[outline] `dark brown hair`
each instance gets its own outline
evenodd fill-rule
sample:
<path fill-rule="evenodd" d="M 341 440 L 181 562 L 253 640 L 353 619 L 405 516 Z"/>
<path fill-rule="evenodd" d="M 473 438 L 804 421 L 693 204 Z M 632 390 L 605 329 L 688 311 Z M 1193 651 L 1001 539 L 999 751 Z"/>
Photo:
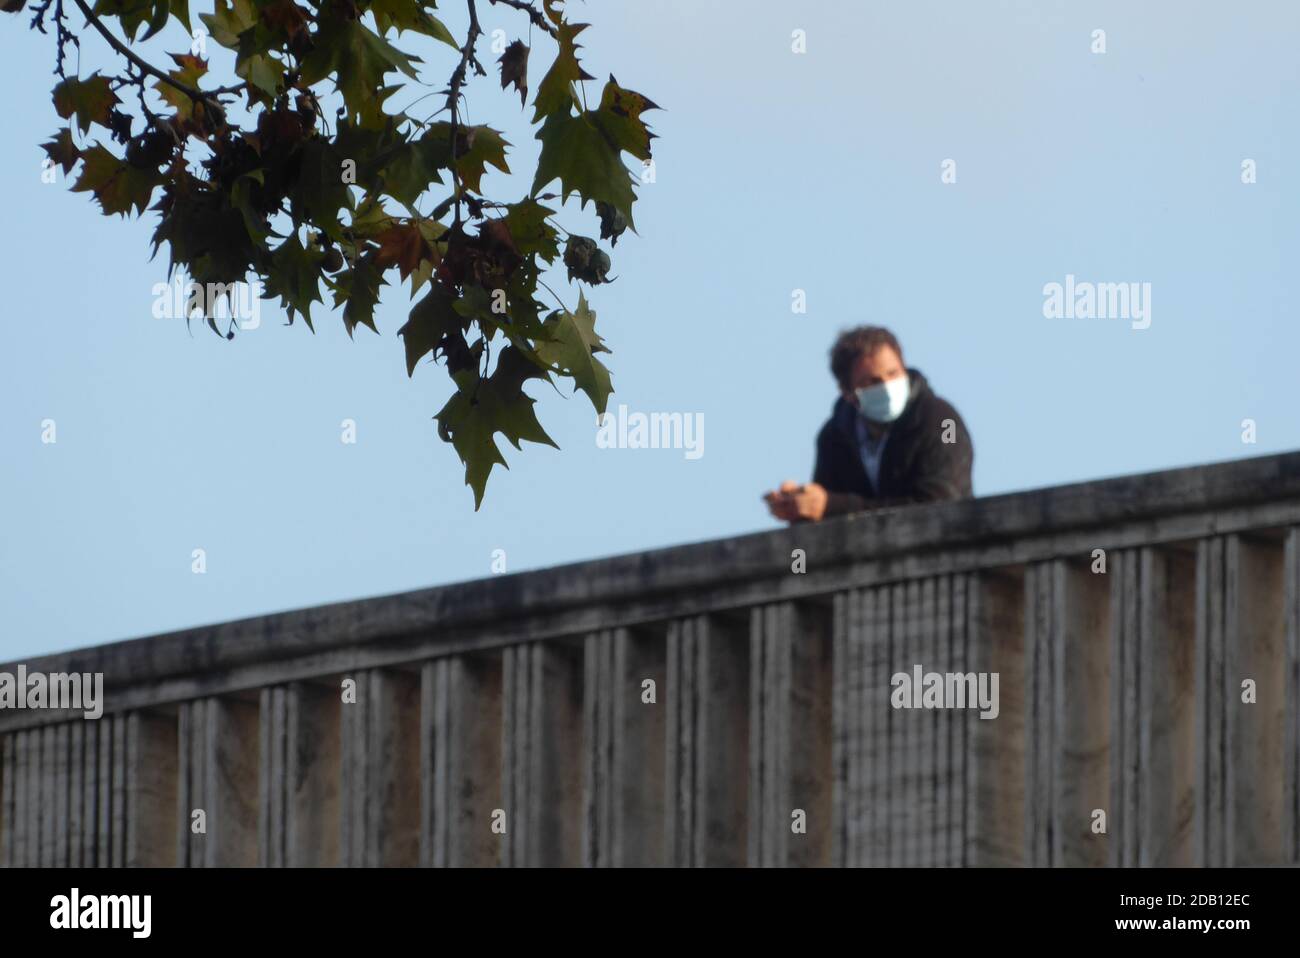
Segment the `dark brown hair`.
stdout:
<path fill-rule="evenodd" d="M 860 356 L 869 356 L 882 347 L 888 346 L 897 353 L 901 363 L 903 356 L 902 349 L 893 333 L 884 327 L 872 326 L 861 326 L 841 332 L 830 352 L 830 368 L 836 380 L 842 388 L 849 388 L 853 368 Z"/>

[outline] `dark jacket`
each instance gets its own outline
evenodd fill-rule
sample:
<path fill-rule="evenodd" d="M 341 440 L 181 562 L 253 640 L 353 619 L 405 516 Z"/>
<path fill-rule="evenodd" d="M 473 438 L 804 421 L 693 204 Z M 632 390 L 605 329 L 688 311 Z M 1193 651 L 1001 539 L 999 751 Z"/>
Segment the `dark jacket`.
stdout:
<path fill-rule="evenodd" d="M 911 503 L 959 499 L 972 497 L 973 442 L 960 416 L 951 404 L 934 393 L 920 371 L 908 368 L 911 389 L 908 402 L 900 418 L 889 426 L 888 437 L 881 459 L 878 490 L 872 487 L 861 459 L 854 420 L 861 415 L 856 407 L 841 398 L 836 401 L 831 417 L 818 434 L 813 481 L 833 493 L 857 495 L 866 501 L 864 505 L 853 504 L 853 508 L 874 509 Z M 954 442 L 944 442 L 946 420 L 952 420 L 953 429 L 947 431 Z"/>

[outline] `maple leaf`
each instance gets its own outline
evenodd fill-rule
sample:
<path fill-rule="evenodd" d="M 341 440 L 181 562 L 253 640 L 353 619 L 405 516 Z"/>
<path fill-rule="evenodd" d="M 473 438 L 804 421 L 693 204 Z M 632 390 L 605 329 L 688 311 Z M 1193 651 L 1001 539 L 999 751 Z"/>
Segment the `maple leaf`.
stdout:
<path fill-rule="evenodd" d="M 83 81 L 71 76 L 59 83 L 53 90 L 53 99 L 56 111 L 61 118 L 67 119 L 75 114 L 80 132 L 85 135 L 92 121 L 108 128 L 112 109 L 121 102 L 111 88 L 109 79 L 95 72 Z"/>
<path fill-rule="evenodd" d="M 262 297 L 268 299 L 278 295 L 281 300 L 281 305 L 287 308 L 290 323 L 295 312 L 300 313 L 310 329 L 315 330 L 309 313 L 312 302 L 323 302 L 320 292 L 321 264 L 324 257 L 319 251 L 309 250 L 301 243 L 296 230 L 271 254 L 272 267 Z"/>
<path fill-rule="evenodd" d="M 507 48 L 499 59 L 501 78 L 501 86 L 503 90 L 512 83 L 520 95 L 522 107 L 525 103 L 528 90 L 527 69 L 530 48 L 520 40 L 515 40 Z"/>
<path fill-rule="evenodd" d="M 537 196 L 541 189 L 556 179 L 560 180 L 563 201 L 574 191 L 581 197 L 583 208 L 590 202 L 605 202 L 621 213 L 634 230 L 632 206 L 635 200 L 631 173 L 624 165 L 619 151 L 592 121 L 590 112 L 576 115 L 555 114 L 548 119 L 536 137 L 543 142 L 531 195 Z"/>
<path fill-rule="evenodd" d="M 304 59 L 301 66 L 302 81 L 311 84 L 335 74 L 336 87 L 342 95 L 349 115 L 358 116 L 376 90 L 384 86 L 384 75 L 399 71 L 414 79 L 419 77 L 412 64 L 420 62 L 419 58 L 406 55 L 357 20 L 342 21 L 331 19 L 316 32 L 314 47 Z"/>
<path fill-rule="evenodd" d="M 208 71 L 207 61 L 191 54 L 171 54 L 179 69 L 170 71 L 168 75 L 174 80 L 194 90 L 199 90 L 199 81 Z M 194 117 L 194 102 L 189 95 L 160 80 L 153 85 L 162 99 L 176 109 L 176 115 L 185 121 Z"/>
<path fill-rule="evenodd" d="M 558 366 L 574 379 L 576 389 L 586 392 L 598 414 L 604 414 L 609 394 L 613 392 L 609 370 L 593 354 L 600 352 L 610 352 L 594 329 L 596 314 L 589 309 L 584 295 L 580 292 L 578 309 L 571 313 L 566 310 L 554 312 L 546 321 L 543 328 L 548 341 L 538 342 L 536 353 L 544 362 Z"/>
<path fill-rule="evenodd" d="M 417 224 L 407 222 L 393 225 L 374 237 L 381 246 L 374 256 L 374 265 L 382 270 L 394 265 L 398 266 L 403 281 L 417 269 L 423 260 L 433 260 L 434 254 L 426 237 Z"/>
<path fill-rule="evenodd" d="M 559 50 L 555 61 L 539 85 L 534 103 L 535 113 L 533 123 L 545 118 L 569 113 L 575 102 L 573 94 L 573 84 L 593 77 L 585 72 L 577 59 L 577 50 L 582 48 L 575 41 L 577 36 L 589 26 L 588 24 L 572 24 L 564 23 L 557 26 Z"/>
<path fill-rule="evenodd" d="M 603 91 L 601 105 L 592 114 L 592 121 L 615 147 L 645 161 L 651 158 L 650 140 L 656 137 L 640 118 L 643 111 L 660 108 L 641 94 L 620 87 L 612 74 Z"/>
<path fill-rule="evenodd" d="M 158 185 L 158 177 L 121 160 L 101 145 L 96 144 L 81 153 L 82 171 L 76 183 L 71 189 L 75 192 L 91 191 L 106 215 L 119 214 L 125 216 L 134 207 L 138 215 L 142 214 L 150 201 L 153 189 Z"/>
<path fill-rule="evenodd" d="M 58 132 L 52 140 L 42 145 L 52 163 L 62 166 L 65 176 L 69 173 L 81 156 L 81 151 L 74 145 L 70 128 L 66 127 Z"/>
<path fill-rule="evenodd" d="M 405 30 L 412 30 L 432 37 L 458 50 L 459 45 L 448 29 L 439 19 L 428 14 L 419 0 L 374 0 L 369 7 L 381 34 L 385 34 L 393 27 L 400 33 Z"/>
<path fill-rule="evenodd" d="M 434 351 L 443 338 L 453 331 L 460 329 L 461 317 L 453 310 L 454 298 L 441 284 L 434 284 L 427 295 L 411 309 L 407 322 L 397 333 L 404 339 L 408 376 L 412 376 L 419 361 L 426 355 Z"/>

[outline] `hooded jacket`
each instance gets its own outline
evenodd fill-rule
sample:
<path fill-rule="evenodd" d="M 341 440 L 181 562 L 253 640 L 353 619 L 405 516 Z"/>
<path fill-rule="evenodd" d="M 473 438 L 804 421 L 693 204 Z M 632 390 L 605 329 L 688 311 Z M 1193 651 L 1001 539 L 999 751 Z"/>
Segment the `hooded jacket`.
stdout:
<path fill-rule="evenodd" d="M 950 403 L 933 392 L 920 370 L 908 368 L 910 386 L 908 402 L 899 418 L 888 426 L 888 438 L 881 457 L 878 489 L 872 486 L 861 458 L 856 428 L 859 410 L 841 397 L 835 403 L 831 416 L 818 434 L 813 481 L 833 493 L 831 514 L 924 502 L 961 499 L 972 497 L 973 442 L 961 417 Z M 953 441 L 945 442 L 945 431 Z"/>

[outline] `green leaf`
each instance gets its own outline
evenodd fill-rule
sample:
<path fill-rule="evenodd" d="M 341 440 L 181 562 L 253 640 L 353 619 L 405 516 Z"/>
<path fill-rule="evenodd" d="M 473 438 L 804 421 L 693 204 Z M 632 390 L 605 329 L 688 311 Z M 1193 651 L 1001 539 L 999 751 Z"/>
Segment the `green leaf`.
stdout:
<path fill-rule="evenodd" d="M 412 376 L 419 361 L 426 355 L 434 351 L 445 335 L 461 328 L 461 319 L 454 309 L 454 297 L 440 284 L 435 283 L 428 294 L 411 309 L 407 323 L 397 332 L 404 340 L 408 376 Z"/>
<path fill-rule="evenodd" d="M 449 435 L 466 469 L 466 483 L 474 490 L 476 510 L 480 507 L 489 475 L 495 465 L 508 466 L 495 442 L 494 435 L 499 432 L 518 450 L 524 440 L 559 448 L 536 419 L 535 401 L 521 390 L 528 378 L 548 378 L 523 353 L 513 347 L 507 347 L 499 357 L 496 370 L 487 380 L 480 380 L 473 370 L 460 371 L 455 377 L 459 389 L 437 415 L 441 431 Z"/>
<path fill-rule="evenodd" d="M 197 91 L 202 77 L 209 71 L 207 61 L 191 54 L 172 54 L 172 58 L 178 66 L 177 70 L 169 71 L 168 75 L 174 80 Z M 184 119 L 190 119 L 194 113 L 194 102 L 189 95 L 162 81 L 158 81 L 153 85 L 163 100 L 175 108 L 178 116 Z"/>
<path fill-rule="evenodd" d="M 61 166 L 66 177 L 81 156 L 81 152 L 72 141 L 71 127 L 64 127 L 48 142 L 42 145 L 50 160 L 54 163 Z"/>
<path fill-rule="evenodd" d="M 345 327 L 350 337 L 358 325 L 365 325 L 377 333 L 373 315 L 379 296 L 379 288 L 387 284 L 382 275 L 366 255 L 358 258 L 354 265 L 340 274 L 332 283 L 335 288 L 334 307 L 346 303 L 343 315 Z"/>
<path fill-rule="evenodd" d="M 53 101 L 58 115 L 66 120 L 75 114 L 78 126 L 84 136 L 93 121 L 107 127 L 111 110 L 121 102 L 111 87 L 108 78 L 100 75 L 96 71 L 83 81 L 72 76 L 60 82 L 53 90 Z"/>
<path fill-rule="evenodd" d="M 418 0 L 374 0 L 369 8 L 374 17 L 380 33 L 385 34 L 394 27 L 399 33 L 405 30 L 412 30 L 434 38 L 458 50 L 459 45 L 446 26 L 438 19 L 428 14 L 423 8 L 424 4 Z"/>
<path fill-rule="evenodd" d="M 334 240 L 342 239 L 342 228 L 338 215 L 340 209 L 351 209 L 353 201 L 351 190 L 343 180 L 344 159 L 330 142 L 322 137 L 316 137 L 303 144 L 298 174 L 288 189 L 295 226 L 310 221 Z"/>
<path fill-rule="evenodd" d="M 271 254 L 271 266 L 267 273 L 267 280 L 263 298 L 280 297 L 281 305 L 286 308 L 291 323 L 295 312 L 301 314 L 310 329 L 314 329 L 310 315 L 310 307 L 313 302 L 323 302 L 320 291 L 321 263 L 324 257 L 321 252 L 304 248 L 296 230 Z"/>
<path fill-rule="evenodd" d="M 401 52 L 357 20 L 343 21 L 329 18 L 315 36 L 315 45 L 302 64 L 302 80 L 310 85 L 336 73 L 336 87 L 342 95 L 350 116 L 358 116 L 377 89 L 384 86 L 384 75 L 397 70 L 416 80 L 418 76 L 412 64 L 420 61 Z"/>
<path fill-rule="evenodd" d="M 577 36 L 590 25 L 564 23 L 557 28 L 559 48 L 556 59 L 539 85 L 534 103 L 535 111 L 533 124 L 545 118 L 569 113 L 572 106 L 576 105 L 573 92 L 573 84 L 582 80 L 594 78 L 583 70 L 577 58 L 577 50 L 582 47 L 575 42 Z"/>
<path fill-rule="evenodd" d="M 623 164 L 620 153 L 592 121 L 591 113 L 572 116 L 557 114 L 549 118 L 536 136 L 543 142 L 532 190 L 533 197 L 556 178 L 560 178 L 563 201 L 574 191 L 581 197 L 583 208 L 589 202 L 605 202 L 621 212 L 633 228 L 632 206 L 635 200 L 631 173 Z"/>
<path fill-rule="evenodd" d="M 612 145 L 644 161 L 651 159 L 650 140 L 656 137 L 640 118 L 643 111 L 659 108 L 655 104 L 641 94 L 621 88 L 612 74 L 604 89 L 600 106 L 592 115 L 593 122 L 605 135 Z"/>
<path fill-rule="evenodd" d="M 138 215 L 142 214 L 148 205 L 154 188 L 160 184 L 157 175 L 134 167 L 115 156 L 101 145 L 96 144 L 81 153 L 83 164 L 81 173 L 76 183 L 71 189 L 75 192 L 91 191 L 106 215 L 120 214 L 124 216 L 134 207 Z"/>
<path fill-rule="evenodd" d="M 596 314 L 589 309 L 584 295 L 580 291 L 578 308 L 575 312 L 557 311 L 543 325 L 549 341 L 538 343 L 536 352 L 545 362 L 558 366 L 575 380 L 575 388 L 586 392 L 598 414 L 604 414 L 609 394 L 613 392 L 609 370 L 595 357 L 594 353 L 609 351 L 594 329 Z"/>
<path fill-rule="evenodd" d="M 228 49 L 237 50 L 240 43 L 239 36 L 254 26 L 259 20 L 252 0 L 214 0 L 214 9 L 212 14 L 202 13 L 198 18 L 204 23 L 212 37 L 217 43 Z"/>
<path fill-rule="evenodd" d="M 156 0 L 97 0 L 92 9 L 95 14 L 104 17 L 113 17 L 119 20 L 128 39 L 134 42 L 140 26 L 149 23 L 149 30 L 142 39 L 147 39 L 158 31 L 165 22 L 168 14 L 167 0 Z"/>
<path fill-rule="evenodd" d="M 556 212 L 531 198 L 509 206 L 505 221 L 521 255 L 537 254 L 547 262 L 552 262 L 559 256 L 558 231 L 546 219 Z"/>

